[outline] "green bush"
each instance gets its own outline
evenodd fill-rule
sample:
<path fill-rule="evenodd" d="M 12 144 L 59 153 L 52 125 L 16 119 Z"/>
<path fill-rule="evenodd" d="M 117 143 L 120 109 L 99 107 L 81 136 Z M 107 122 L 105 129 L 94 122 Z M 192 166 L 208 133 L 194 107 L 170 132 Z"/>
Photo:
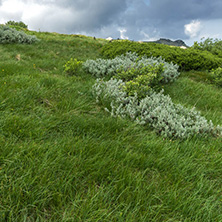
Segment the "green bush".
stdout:
<path fill-rule="evenodd" d="M 20 27 L 26 29 L 28 28 L 28 25 L 27 25 L 21 21 L 17 22 L 13 21 L 8 21 L 8 22 L 4 24 L 7 26 L 11 26 Z"/>
<path fill-rule="evenodd" d="M 123 90 L 126 91 L 128 95 L 132 95 L 137 94 L 138 98 L 143 98 L 147 95 L 154 89 L 158 89 L 160 84 L 163 79 L 162 72 L 163 74 L 164 67 L 163 69 L 164 64 L 152 65 L 145 66 L 144 64 L 142 64 L 138 65 L 136 62 L 136 68 L 132 67 L 130 67 L 126 70 L 123 69 L 117 70 L 117 74 L 113 77 L 115 78 L 123 80 L 125 83 Z"/>
<path fill-rule="evenodd" d="M 206 38 L 204 41 L 204 37 L 201 42 L 197 43 L 199 42 L 194 42 L 194 46 L 193 44 L 192 48 L 197 49 L 203 51 L 208 51 L 217 56 L 221 58 L 222 58 L 222 40 L 210 38 Z"/>
<path fill-rule="evenodd" d="M 182 49 L 178 47 L 171 47 L 166 45 L 154 43 L 142 43 L 134 42 L 126 40 L 122 40 L 120 41 L 116 40 L 111 42 L 104 45 L 102 49 L 102 53 L 105 58 L 111 59 L 116 57 L 127 52 L 136 52 L 140 56 L 146 55 L 148 58 L 153 57 L 162 57 L 165 61 L 169 63 L 171 62 L 178 65 L 180 68 L 180 70 L 210 70 L 218 67 L 222 65 L 222 59 L 217 56 L 212 54 L 211 52 L 198 50 L 193 48 Z"/>
<path fill-rule="evenodd" d="M 39 41 L 36 36 L 28 35 L 21 31 L 16 31 L 18 30 L 8 27 L 9 26 L 0 25 L 0 44 L 16 43 L 25 44 L 31 44 L 36 42 Z"/>
<path fill-rule="evenodd" d="M 80 70 L 82 66 L 82 63 L 84 62 L 80 61 L 79 61 L 76 59 L 71 58 L 69 61 L 68 60 L 64 66 L 64 71 L 69 74 L 71 75 L 75 75 L 78 74 L 78 73 Z"/>
<path fill-rule="evenodd" d="M 222 87 L 222 68 L 220 67 L 219 67 L 216 69 L 211 70 L 211 73 L 213 80 L 214 83 L 219 86 Z"/>
<path fill-rule="evenodd" d="M 127 92 L 127 95 L 132 96 L 136 94 L 138 97 L 139 98 L 143 98 L 152 91 L 152 87 L 150 85 L 152 84 L 150 84 L 155 77 L 152 73 L 150 73 L 146 75 L 141 75 L 137 77 L 132 80 L 125 82 L 125 85 L 123 86 L 123 90 Z"/>

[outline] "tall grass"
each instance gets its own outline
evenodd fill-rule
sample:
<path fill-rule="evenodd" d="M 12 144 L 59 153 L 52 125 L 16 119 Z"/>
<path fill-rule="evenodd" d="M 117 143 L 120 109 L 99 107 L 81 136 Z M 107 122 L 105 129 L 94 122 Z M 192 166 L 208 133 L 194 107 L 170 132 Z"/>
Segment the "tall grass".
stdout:
<path fill-rule="evenodd" d="M 126 120 L 112 118 L 99 106 L 95 102 L 90 91 L 95 79 L 86 73 L 76 76 L 67 76 L 63 71 L 63 64 L 72 57 L 85 61 L 88 58 L 100 58 L 100 49 L 104 41 L 82 36 L 69 36 L 52 33 L 35 33 L 41 41 L 33 45 L 0 45 L 0 148 L 0 221 L 180 221 L 222 221 L 222 198 L 221 194 L 222 156 L 222 138 L 208 138 L 179 141 L 164 140 L 149 129 L 134 124 Z M 212 119 L 215 124 L 222 124 L 221 111 L 221 90 L 204 82 L 195 81 L 187 76 L 182 76 L 178 81 L 166 87 L 165 92 L 169 94 L 175 102 L 181 103 L 187 106 L 196 106 L 206 118 Z M 16 54 L 20 54 L 20 60 L 16 59 Z"/>

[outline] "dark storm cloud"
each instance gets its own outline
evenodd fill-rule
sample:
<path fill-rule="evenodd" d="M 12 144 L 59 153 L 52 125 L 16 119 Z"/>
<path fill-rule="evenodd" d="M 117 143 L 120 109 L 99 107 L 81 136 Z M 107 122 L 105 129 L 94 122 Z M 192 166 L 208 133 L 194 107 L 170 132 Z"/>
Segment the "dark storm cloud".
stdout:
<path fill-rule="evenodd" d="M 173 21 L 177 19 L 181 20 L 186 19 L 209 19 L 222 18 L 221 9 L 222 11 L 222 1 L 220 0 L 215 0 L 211 1 L 207 0 L 188 0 L 184 1 L 172 0 L 150 0 L 150 6 L 148 10 L 149 16 L 151 18 L 157 18 L 161 17 L 164 20 L 171 20 Z"/>
<path fill-rule="evenodd" d="M 121 13 L 122 12 L 126 10 L 126 3 L 125 1 L 113 0 L 106 1 L 102 0 L 91 0 L 90 2 L 89 0 L 85 6 L 86 7 L 82 7 L 80 3 L 78 6 L 78 10 L 82 11 L 82 16 L 80 21 L 78 21 L 81 25 L 81 26 L 85 27 L 89 30 L 91 30 L 95 28 L 102 28 L 102 27 L 110 24 L 115 22 Z"/>
<path fill-rule="evenodd" d="M 66 33 L 80 33 L 92 35 L 99 37 L 106 37 L 110 36 L 115 38 L 120 37 L 120 33 L 124 33 L 129 39 L 142 40 L 162 37 L 176 39 L 180 38 L 185 39 L 191 36 L 193 29 L 196 33 L 200 27 L 197 22 L 196 24 L 192 21 L 200 21 L 200 23 L 217 19 L 222 19 L 222 0 L 185 0 L 187 1 L 179 0 L 31 0 L 0 0 L 0 20 L 9 19 L 16 19 L 24 20 L 33 30 L 52 31 Z M 9 10 L 5 11 L 4 3 L 9 2 L 19 2 L 24 4 L 17 12 Z M 188 24 L 194 25 L 189 30 L 185 32 L 184 26 Z"/>
<path fill-rule="evenodd" d="M 133 9 L 129 10 L 124 13 L 124 22 L 122 22 L 128 30 L 134 29 L 134 33 L 134 38 L 139 38 L 139 30 L 148 33 L 150 37 L 154 37 L 158 33 L 159 37 L 178 38 L 188 38 L 184 32 L 184 25 L 188 24 L 194 20 L 203 20 L 218 19 L 222 18 L 222 0 L 215 0 L 211 1 L 207 0 L 188 0 L 184 1 L 180 0 L 150 0 L 149 4 L 145 4 L 145 1 L 140 0 L 130 1 L 133 5 Z"/>

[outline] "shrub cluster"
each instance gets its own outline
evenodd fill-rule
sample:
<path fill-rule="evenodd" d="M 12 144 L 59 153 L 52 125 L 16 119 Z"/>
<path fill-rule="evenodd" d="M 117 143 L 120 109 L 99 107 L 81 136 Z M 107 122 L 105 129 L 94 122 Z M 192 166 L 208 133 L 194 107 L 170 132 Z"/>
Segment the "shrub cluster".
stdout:
<path fill-rule="evenodd" d="M 7 26 L 13 26 L 20 27 L 26 29 L 28 28 L 28 25 L 27 25 L 21 21 L 17 22 L 15 21 L 9 21 L 4 24 Z"/>
<path fill-rule="evenodd" d="M 218 67 L 222 65 L 222 59 L 217 56 L 212 54 L 211 52 L 198 50 L 193 48 L 182 49 L 178 47 L 171 47 L 166 45 L 154 43 L 142 43 L 134 42 L 126 40 L 119 40 L 121 41 L 116 40 L 109 43 L 103 46 L 102 50 L 102 54 L 107 58 L 111 59 L 116 57 L 127 52 L 135 52 L 139 55 L 142 56 L 146 55 L 148 57 L 161 57 L 167 62 L 172 62 L 175 64 L 179 65 L 181 70 L 210 70 Z"/>
<path fill-rule="evenodd" d="M 124 76 L 128 71 L 128 74 L 134 70 L 136 71 L 138 76 L 138 73 L 144 73 L 148 66 L 148 70 L 152 66 L 156 67 L 163 66 L 163 68 L 161 72 L 162 80 L 164 83 L 173 82 L 180 74 L 178 71 L 178 66 L 173 64 L 174 63 L 168 63 L 163 59 L 161 57 L 157 58 L 152 58 L 154 57 L 148 58 L 147 56 L 139 57 L 136 53 L 126 52 L 125 55 L 120 55 L 116 57 L 113 59 L 105 59 L 87 60 L 83 65 L 84 70 L 89 73 L 98 78 L 104 77 L 106 76 L 111 77 L 117 75 L 121 75 L 120 72 L 125 72 Z"/>
<path fill-rule="evenodd" d="M 211 70 L 211 74 L 213 79 L 213 82 L 218 86 L 222 87 L 222 68 L 220 67 L 219 67 L 216 69 Z"/>
<path fill-rule="evenodd" d="M 68 60 L 64 66 L 64 71 L 69 74 L 71 75 L 75 75 L 79 73 L 77 72 L 81 69 L 82 65 L 83 62 L 81 61 L 79 61 L 76 59 L 71 58 L 69 61 Z"/>
<path fill-rule="evenodd" d="M 135 53 L 129 53 L 131 52 L 121 55 L 113 59 L 107 59 L 87 60 L 83 65 L 84 69 L 88 72 L 97 77 L 112 77 L 110 80 L 98 79 L 93 88 L 93 93 L 96 97 L 96 101 L 102 103 L 111 114 L 113 116 L 119 116 L 123 118 L 128 118 L 142 125 L 147 125 L 154 129 L 159 134 L 165 137 L 178 138 L 184 139 L 192 136 L 196 134 L 201 136 L 210 135 L 222 135 L 222 128 L 218 126 L 215 128 L 211 121 L 208 121 L 203 117 L 194 109 L 188 109 L 180 105 L 174 104 L 169 96 L 165 96 L 162 91 L 158 93 L 154 90 L 162 83 L 167 83 L 175 80 L 175 78 L 179 76 L 178 67 L 172 63 L 168 63 L 160 57 L 156 58 L 144 56 L 140 57 Z"/>
<path fill-rule="evenodd" d="M 148 96 L 140 100 L 138 98 L 136 94 L 133 96 L 128 96 L 127 93 L 122 90 L 125 84 L 122 80 L 112 79 L 106 81 L 98 79 L 93 88 L 93 92 L 96 98 L 97 102 L 102 102 L 100 103 L 106 104 L 106 110 L 110 112 L 112 116 L 119 116 L 123 118 L 129 118 L 139 124 L 143 125 L 147 125 L 153 128 L 156 132 L 164 137 L 177 138 L 183 139 L 191 137 L 196 134 L 202 136 L 211 135 L 215 136 L 222 135 L 222 129 L 220 126 L 214 127 L 211 121 L 208 122 L 205 118 L 200 115 L 194 108 L 190 110 L 180 105 L 174 104 L 169 96 L 164 95 L 162 91 L 158 93 L 154 92 Z"/>
<path fill-rule="evenodd" d="M 123 69 L 118 70 L 116 75 L 113 77 L 115 78 L 123 80 L 125 83 L 123 87 L 123 91 L 127 92 L 127 95 L 132 95 L 137 94 L 138 98 L 143 98 L 147 95 L 152 92 L 153 89 L 158 89 L 160 84 L 163 79 L 162 72 L 163 74 L 164 67 L 163 69 L 164 64 L 152 65 L 145 65 L 141 62 L 139 66 L 136 62 L 136 67 L 133 66 L 128 68 L 127 70 Z"/>
<path fill-rule="evenodd" d="M 202 41 L 198 43 L 199 42 L 194 42 L 194 46 L 193 44 L 192 48 L 203 51 L 208 51 L 217 56 L 221 58 L 222 58 L 222 40 L 210 38 L 206 38 L 205 41 L 203 38 Z"/>
<path fill-rule="evenodd" d="M 38 41 L 39 41 L 36 36 L 28 35 L 21 31 L 16 31 L 18 30 L 8 27 L 9 26 L 0 25 L 0 43 L 6 44 L 7 43 L 18 43 L 25 44 L 23 43 L 30 44 L 34 43 Z"/>
<path fill-rule="evenodd" d="M 116 74 L 118 72 L 116 71 L 122 69 L 125 67 L 126 69 L 132 65 L 136 60 L 138 58 L 135 54 L 127 53 L 126 56 L 120 55 L 113 59 L 101 59 L 91 60 L 87 60 L 83 65 L 84 70 L 89 73 L 98 78 L 105 77 L 107 76 L 110 77 Z"/>

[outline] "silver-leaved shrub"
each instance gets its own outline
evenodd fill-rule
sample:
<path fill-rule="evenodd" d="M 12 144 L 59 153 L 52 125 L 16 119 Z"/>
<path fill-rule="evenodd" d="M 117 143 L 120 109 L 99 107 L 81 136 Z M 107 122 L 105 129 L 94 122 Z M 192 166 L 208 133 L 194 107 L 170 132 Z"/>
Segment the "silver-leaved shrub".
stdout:
<path fill-rule="evenodd" d="M 21 31 L 17 31 L 16 29 L 8 27 L 9 26 L 0 25 L 0 44 L 16 43 L 25 44 L 23 43 L 30 44 L 31 44 L 35 42 L 39 41 L 36 36 L 30 35 L 28 35 Z"/>
<path fill-rule="evenodd" d="M 167 83 L 169 82 L 173 82 L 180 74 L 178 71 L 178 65 L 174 65 L 173 63 L 169 63 L 165 62 L 165 60 L 161 58 L 147 58 L 146 56 L 140 57 L 135 53 L 128 52 L 124 55 L 118 56 L 113 59 L 105 59 L 87 60 L 83 65 L 84 70 L 89 73 L 98 78 L 104 77 L 107 76 L 111 77 L 114 76 L 121 71 L 126 71 L 130 68 L 131 69 L 140 69 L 141 67 L 152 66 L 156 66 L 163 65 L 163 70 L 161 74 L 163 78 L 163 82 Z"/>
<path fill-rule="evenodd" d="M 164 95 L 162 91 L 158 93 L 154 92 L 150 95 L 140 100 L 138 98 L 136 94 L 133 96 L 128 96 L 126 92 L 123 91 L 123 87 L 125 83 L 121 80 L 113 79 L 108 80 L 110 81 L 105 81 L 101 79 L 97 79 L 97 81 L 93 87 L 93 93 L 95 96 L 97 102 L 102 102 L 103 104 L 108 101 L 111 105 L 106 106 L 106 110 L 110 112 L 112 116 L 119 116 L 123 118 L 129 118 L 139 124 L 143 125 L 147 125 L 154 129 L 156 132 L 164 137 L 177 138 L 185 139 L 196 135 L 204 136 L 209 135 L 218 136 L 222 136 L 222 127 L 219 126 L 215 127 L 211 121 L 207 121 L 205 118 L 200 115 L 200 112 L 196 111 L 195 108 L 189 109 L 177 104 L 174 104 L 169 96 Z"/>
<path fill-rule="evenodd" d="M 117 72 L 117 70 L 119 70 L 123 67 L 129 67 L 134 63 L 137 58 L 136 54 L 127 53 L 126 56 L 119 56 L 113 59 L 101 59 L 91 60 L 87 60 L 83 65 L 84 70 L 96 77 L 99 78 L 107 76 L 111 76 L 110 77 L 116 74 Z"/>

